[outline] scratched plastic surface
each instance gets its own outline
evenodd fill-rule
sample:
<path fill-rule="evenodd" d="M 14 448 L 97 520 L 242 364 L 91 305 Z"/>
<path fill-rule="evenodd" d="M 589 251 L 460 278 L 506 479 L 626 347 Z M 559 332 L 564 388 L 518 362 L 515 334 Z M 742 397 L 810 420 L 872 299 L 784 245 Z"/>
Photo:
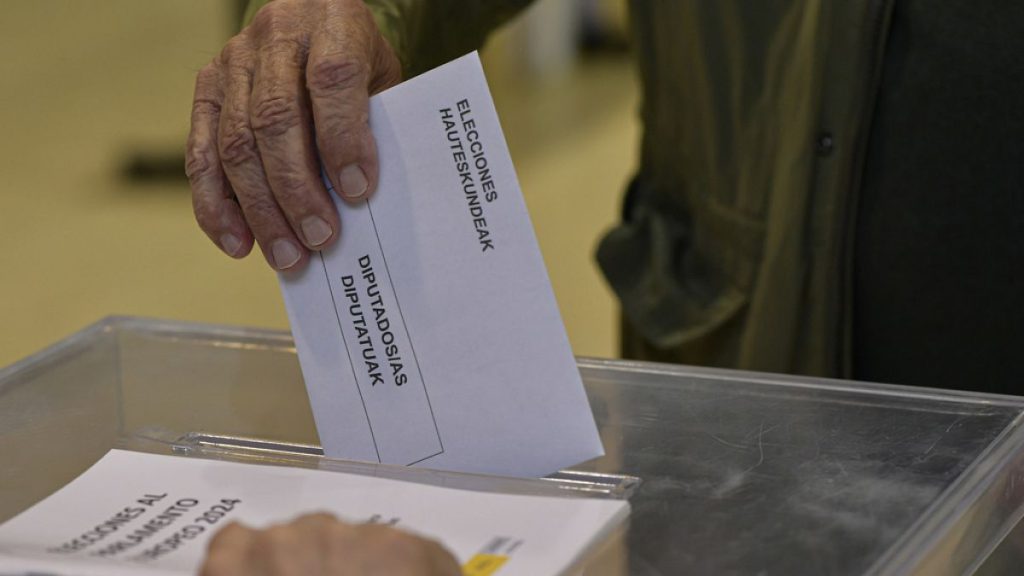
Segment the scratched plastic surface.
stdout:
<path fill-rule="evenodd" d="M 585 574 L 677 575 L 682 574 L 928 574 L 1012 573 L 1021 566 L 1020 531 L 1009 533 L 1024 511 L 1024 433 L 1020 426 L 1022 399 L 647 364 L 580 359 L 580 365 L 608 455 L 579 469 L 637 475 L 644 481 L 631 500 L 633 508 L 628 533 L 591 559 Z M 122 436 L 149 429 L 174 434 L 201 432 L 309 444 L 318 442 L 290 338 L 286 333 L 112 317 L 0 373 L 0 520 L 6 519 L 54 491 L 93 463 Z"/>

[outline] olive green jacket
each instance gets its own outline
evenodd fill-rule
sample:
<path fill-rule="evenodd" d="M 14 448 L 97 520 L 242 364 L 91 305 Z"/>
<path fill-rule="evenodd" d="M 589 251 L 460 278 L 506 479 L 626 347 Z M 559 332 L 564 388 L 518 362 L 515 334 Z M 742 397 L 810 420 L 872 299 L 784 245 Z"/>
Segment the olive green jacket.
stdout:
<path fill-rule="evenodd" d="M 853 215 L 892 2 L 888 0 L 772 0 L 633 0 L 631 8 L 635 47 L 643 89 L 643 138 L 640 170 L 627 198 L 623 223 L 601 241 L 597 259 L 623 304 L 625 353 L 632 357 L 760 370 L 838 376 L 850 373 L 850 329 Z M 409 77 L 480 46 L 487 33 L 529 2 L 525 0 L 366 0 Z M 249 15 L 265 2 L 255 0 Z"/>

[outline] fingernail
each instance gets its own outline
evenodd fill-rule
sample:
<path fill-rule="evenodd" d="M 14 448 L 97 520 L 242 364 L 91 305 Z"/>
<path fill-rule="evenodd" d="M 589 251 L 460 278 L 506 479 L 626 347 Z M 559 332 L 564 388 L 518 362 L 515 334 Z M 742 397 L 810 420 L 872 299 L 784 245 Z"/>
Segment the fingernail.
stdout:
<path fill-rule="evenodd" d="M 236 256 L 242 247 L 242 243 L 240 239 L 231 233 L 225 233 L 220 238 L 220 244 L 222 249 L 230 256 Z"/>
<path fill-rule="evenodd" d="M 358 198 L 362 196 L 366 193 L 368 185 L 368 181 L 362 169 L 357 164 L 352 164 L 345 167 L 340 171 L 339 180 L 342 195 L 348 198 Z"/>
<path fill-rule="evenodd" d="M 305 237 L 308 244 L 312 246 L 320 246 L 329 240 L 333 233 L 332 229 L 326 221 L 316 215 L 310 216 L 303 220 L 301 226 Z"/>
<path fill-rule="evenodd" d="M 272 255 L 275 267 L 281 270 L 287 269 L 297 263 L 301 257 L 301 253 L 295 245 L 287 240 L 278 240 L 272 244 Z"/>

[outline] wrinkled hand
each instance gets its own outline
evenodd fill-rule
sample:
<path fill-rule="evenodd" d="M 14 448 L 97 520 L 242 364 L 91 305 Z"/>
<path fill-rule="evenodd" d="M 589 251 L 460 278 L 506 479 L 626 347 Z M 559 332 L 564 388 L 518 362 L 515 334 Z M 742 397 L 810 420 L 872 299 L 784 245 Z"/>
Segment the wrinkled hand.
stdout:
<path fill-rule="evenodd" d="M 185 169 L 191 183 L 195 216 L 202 230 L 227 254 L 238 259 L 250 253 L 255 238 L 271 266 L 280 270 L 300 267 L 308 258 L 308 250 L 322 248 L 339 236 L 339 217 L 320 178 L 321 162 L 336 191 L 347 201 L 361 200 L 375 188 L 378 175 L 377 149 L 368 125 L 368 96 L 400 81 L 400 64 L 361 0 L 274 0 L 261 9 L 248 27 L 228 42 L 222 52 L 197 75 Z"/>
<path fill-rule="evenodd" d="M 290 523 L 255 531 L 238 524 L 229 524 L 211 539 L 207 557 L 200 572 L 201 576 L 459 576 L 461 572 L 454 558 L 438 543 L 387 526 L 368 524 L 354 525 L 341 522 L 329 514 L 315 514 L 302 517 Z"/>

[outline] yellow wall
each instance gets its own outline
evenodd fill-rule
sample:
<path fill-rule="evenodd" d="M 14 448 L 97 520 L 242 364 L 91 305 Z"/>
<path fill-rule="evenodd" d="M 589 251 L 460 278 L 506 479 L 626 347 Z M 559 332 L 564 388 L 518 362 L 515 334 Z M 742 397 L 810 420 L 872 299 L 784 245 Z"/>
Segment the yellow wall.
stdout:
<path fill-rule="evenodd" d="M 217 53 L 231 26 L 233 3 L 207 0 L 146 1 L 4 0 L 0 29 L 0 229 L 0 366 L 7 365 L 108 314 L 131 314 L 218 323 L 285 328 L 287 321 L 273 274 L 258 255 L 237 263 L 221 255 L 193 223 L 187 186 L 182 181 L 141 184 L 120 177 L 120 165 L 131 152 L 179 153 L 186 135 L 194 72 Z M 591 262 L 597 236 L 615 220 L 621 190 L 636 161 L 635 87 L 628 59 L 604 59 L 551 74 L 536 74 L 516 63 L 522 44 L 513 30 L 503 34 L 485 56 L 497 104 L 573 346 L 577 354 L 607 356 L 616 354 L 614 302 Z"/>

